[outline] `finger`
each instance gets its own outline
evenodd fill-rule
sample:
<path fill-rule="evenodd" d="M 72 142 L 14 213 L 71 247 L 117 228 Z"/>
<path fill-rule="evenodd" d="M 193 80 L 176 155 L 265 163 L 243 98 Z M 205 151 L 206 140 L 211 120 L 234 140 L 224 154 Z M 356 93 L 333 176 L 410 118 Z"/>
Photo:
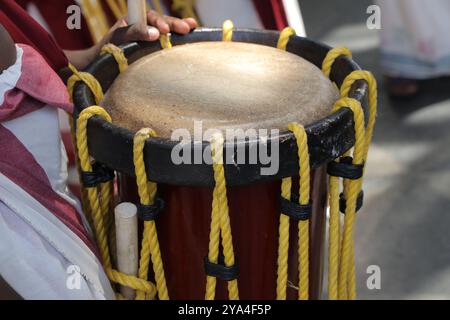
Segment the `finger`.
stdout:
<path fill-rule="evenodd" d="M 171 17 L 166 17 L 165 19 L 168 24 L 169 24 L 170 30 L 180 34 L 184 34 L 188 33 L 191 29 L 188 23 L 183 20 L 177 18 Z"/>
<path fill-rule="evenodd" d="M 156 21 L 156 25 L 155 26 L 161 33 L 165 34 L 169 33 L 171 29 L 170 26 L 163 17 L 158 17 Z"/>
<path fill-rule="evenodd" d="M 157 41 L 155 40 L 159 39 L 161 32 L 156 28 L 151 26 L 147 26 L 147 31 L 148 41 Z"/>
<path fill-rule="evenodd" d="M 153 10 L 149 10 L 147 13 L 147 23 L 153 26 L 157 23 L 156 22 L 157 18 L 161 16 L 157 13 L 157 12 Z"/>
<path fill-rule="evenodd" d="M 125 18 L 122 18 L 120 19 L 113 25 L 111 29 L 114 30 L 118 29 L 119 28 L 128 26 L 128 24 Z"/>
<path fill-rule="evenodd" d="M 161 33 L 166 34 L 170 32 L 170 28 L 168 23 L 165 21 L 163 16 L 156 12 L 152 10 L 149 10 L 147 14 L 147 21 L 149 25 L 156 27 L 159 31 Z"/>
<path fill-rule="evenodd" d="M 156 28 L 149 26 L 141 24 L 136 24 L 132 25 L 128 32 L 127 36 L 127 40 L 130 41 L 154 41 L 158 39 L 160 34 L 159 35 L 159 31 Z"/>
<path fill-rule="evenodd" d="M 184 21 L 188 24 L 191 29 L 194 29 L 198 27 L 198 25 L 197 21 L 193 18 L 184 18 L 183 21 Z"/>
<path fill-rule="evenodd" d="M 101 42 L 104 44 L 105 44 L 109 42 L 113 42 L 115 45 L 119 44 L 112 41 L 115 41 L 117 42 L 118 35 L 117 37 L 116 31 L 119 29 L 127 27 L 128 25 L 125 19 L 119 19 L 111 28 L 102 40 Z"/>
<path fill-rule="evenodd" d="M 113 34 L 111 42 L 115 44 L 121 44 L 126 42 L 135 41 L 154 41 L 158 39 L 160 35 L 159 31 L 156 28 L 138 24 L 135 24 L 130 26 L 122 28 L 117 29 Z"/>

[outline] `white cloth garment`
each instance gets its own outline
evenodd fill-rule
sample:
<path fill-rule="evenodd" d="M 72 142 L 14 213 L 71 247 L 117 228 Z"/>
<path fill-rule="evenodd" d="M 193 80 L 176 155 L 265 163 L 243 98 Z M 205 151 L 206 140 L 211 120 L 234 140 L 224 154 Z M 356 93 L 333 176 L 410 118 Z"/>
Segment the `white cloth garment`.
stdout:
<path fill-rule="evenodd" d="M 58 109 L 53 105 L 36 106 L 36 100 L 24 99 L 14 105 L 24 87 L 35 89 L 35 93 L 47 91 L 49 97 L 48 83 L 54 83 L 57 76 L 38 54 L 32 47 L 16 45 L 16 63 L 0 74 L 0 111 L 5 111 L 12 106 L 18 113 L 30 106 L 34 111 L 0 122 L 0 169 L 0 208 L 0 276 L 20 295 L 26 299 L 115 299 L 114 293 L 98 258 L 88 246 L 75 232 L 87 225 L 78 202 L 69 192 L 67 186 L 67 160 L 59 132 Z M 73 212 L 77 213 L 81 220 L 80 226 L 73 223 Z M 38 66 L 39 73 L 30 74 L 30 66 Z M 55 210 L 61 215 L 56 217 Z M 23 159 L 28 159 L 25 166 Z M 52 86 L 53 92 L 58 88 Z"/>
<path fill-rule="evenodd" d="M 0 273 L 6 282 L 20 295 L 25 299 L 80 300 L 101 299 L 115 299 L 114 294 L 107 278 L 97 258 L 71 231 L 50 212 L 38 202 L 0 173 Z"/>
<path fill-rule="evenodd" d="M 450 30 L 450 1 L 446 0 L 378 0 L 377 3 L 381 8 L 381 61 L 384 72 L 388 75 L 416 79 L 423 79 L 441 76 L 450 75 L 450 39 L 448 34 Z"/>

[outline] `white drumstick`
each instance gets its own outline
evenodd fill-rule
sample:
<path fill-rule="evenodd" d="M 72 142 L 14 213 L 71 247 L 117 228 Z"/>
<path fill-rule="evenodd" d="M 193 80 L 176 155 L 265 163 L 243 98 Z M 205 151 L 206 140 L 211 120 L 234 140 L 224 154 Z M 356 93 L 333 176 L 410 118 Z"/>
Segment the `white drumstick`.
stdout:
<path fill-rule="evenodd" d="M 128 23 L 129 25 L 141 23 L 139 24 L 146 24 L 147 19 L 146 16 L 146 0 L 128 0 Z"/>
<path fill-rule="evenodd" d="M 116 242 L 117 246 L 117 256 L 118 270 L 128 275 L 137 276 L 138 270 L 138 242 L 137 207 L 131 203 L 120 203 L 115 209 Z M 131 300 L 135 298 L 135 290 L 121 285 L 120 291 L 124 298 Z"/>

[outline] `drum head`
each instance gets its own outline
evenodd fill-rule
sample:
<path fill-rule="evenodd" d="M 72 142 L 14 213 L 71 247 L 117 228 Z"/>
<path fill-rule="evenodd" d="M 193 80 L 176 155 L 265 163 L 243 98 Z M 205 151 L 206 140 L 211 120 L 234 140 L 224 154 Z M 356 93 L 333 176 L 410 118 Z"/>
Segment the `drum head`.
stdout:
<path fill-rule="evenodd" d="M 325 117 L 331 113 L 332 105 L 338 98 L 338 89 L 322 73 L 317 67 L 299 56 L 274 48 L 256 44 L 232 42 L 202 42 L 177 46 L 148 55 L 135 62 L 117 78 L 109 89 L 102 104 L 112 117 L 114 124 L 135 131 L 145 127 L 153 128 L 162 137 L 169 138 L 174 129 L 188 129 L 192 134 L 195 121 L 201 121 L 203 131 L 210 128 L 219 129 L 278 129 L 285 131 L 288 123 L 295 121 L 305 125 L 312 123 Z"/>
<path fill-rule="evenodd" d="M 338 96 L 336 86 L 322 76 L 320 69 L 329 47 L 305 38 L 293 36 L 289 41 L 286 52 L 275 48 L 280 36 L 279 31 L 233 30 L 233 43 L 219 43 L 222 37 L 222 29 L 197 29 L 186 35 L 172 34 L 171 39 L 174 48 L 162 50 L 159 42 L 142 42 L 125 44 L 122 48 L 130 64 L 129 69 L 120 75 L 117 63 L 112 54 L 103 54 L 84 70 L 91 73 L 99 82 L 106 94 L 103 105 L 112 116 L 114 122 L 110 123 L 99 117 L 89 119 L 87 131 L 90 155 L 98 161 L 122 173 L 133 176 L 135 171 L 133 160 L 133 138 L 137 129 L 150 127 L 156 130 L 160 137 L 147 139 L 144 152 L 146 170 L 150 181 L 174 185 L 193 186 L 214 186 L 215 182 L 212 168 L 208 163 L 195 164 L 195 155 L 210 153 L 210 142 L 206 139 L 201 143 L 191 142 L 191 163 L 174 164 L 172 154 L 179 142 L 169 138 L 171 130 L 182 127 L 192 128 L 192 120 L 202 120 L 204 128 L 213 127 L 222 128 L 244 126 L 285 128 L 290 121 L 296 121 L 306 124 L 311 168 L 317 168 L 335 159 L 351 148 L 355 141 L 353 114 L 350 109 L 344 108 L 332 114 L 331 107 Z M 249 139 L 237 143 L 227 142 L 224 146 L 224 157 L 234 157 L 236 150 L 244 149 L 247 154 L 262 141 L 271 155 L 271 144 L 277 145 L 280 162 L 277 175 L 261 175 L 261 169 L 267 167 L 267 162 L 258 156 L 256 163 L 224 163 L 227 186 L 245 185 L 292 176 L 298 173 L 297 143 L 293 134 L 286 130 L 279 135 L 269 134 L 269 138 Z M 96 104 L 94 96 L 87 85 L 79 81 L 74 87 L 75 120 L 83 109 Z M 339 57 L 333 65 L 330 78 L 339 87 L 347 75 L 360 68 L 355 62 L 345 57 Z M 357 81 L 351 88 L 349 95 L 364 104 L 367 87 L 365 81 Z M 190 72 L 195 67 L 197 74 Z"/>

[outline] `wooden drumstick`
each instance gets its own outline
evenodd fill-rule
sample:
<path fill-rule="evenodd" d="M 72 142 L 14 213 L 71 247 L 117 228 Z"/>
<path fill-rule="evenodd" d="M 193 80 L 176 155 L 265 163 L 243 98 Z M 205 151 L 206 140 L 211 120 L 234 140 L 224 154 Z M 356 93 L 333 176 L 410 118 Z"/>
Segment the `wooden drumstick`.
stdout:
<path fill-rule="evenodd" d="M 141 23 L 139 24 L 146 24 L 147 19 L 146 16 L 146 0 L 128 0 L 128 23 L 129 25 Z"/>
<path fill-rule="evenodd" d="M 138 242 L 137 207 L 131 203 L 120 203 L 115 209 L 116 242 L 117 246 L 117 256 L 118 270 L 128 275 L 137 276 L 138 270 Z M 135 296 L 135 290 L 125 286 L 121 286 L 120 290 L 125 299 L 133 300 Z"/>

